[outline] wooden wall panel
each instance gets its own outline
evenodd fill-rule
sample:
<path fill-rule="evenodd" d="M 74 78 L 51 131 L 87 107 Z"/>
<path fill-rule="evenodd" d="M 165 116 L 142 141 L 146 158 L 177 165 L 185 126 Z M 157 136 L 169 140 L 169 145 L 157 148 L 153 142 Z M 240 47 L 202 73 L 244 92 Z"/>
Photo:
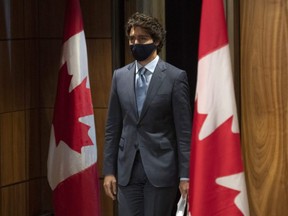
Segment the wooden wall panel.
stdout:
<path fill-rule="evenodd" d="M 111 39 L 88 39 L 87 42 L 88 58 L 89 70 L 89 74 L 93 104 L 94 107 L 102 107 L 100 108 L 108 107 L 108 103 L 112 76 L 112 62 L 111 43 Z"/>
<path fill-rule="evenodd" d="M 23 184 L 19 184 L 2 188 L 1 189 L 1 199 L 2 201 L 0 211 L 0 215 L 3 216 L 28 216 L 27 213 L 27 205 L 26 201 L 27 191 L 27 184 L 25 183 L 21 183 Z"/>
<path fill-rule="evenodd" d="M 81 6 L 84 25 L 85 36 L 88 38 L 109 38 L 111 41 L 111 34 L 112 36 L 111 29 L 111 14 L 112 16 L 111 9 L 111 0 L 102 1 L 98 0 L 94 1 L 84 0 L 80 0 Z"/>
<path fill-rule="evenodd" d="M 56 38 L 61 39 L 63 35 L 64 18 L 65 14 L 65 5 L 66 1 L 50 0 L 40 0 L 42 1 L 38 1 L 39 9 L 38 13 L 39 15 L 38 19 L 39 21 L 39 34 L 40 38 L 47 38 L 51 39 Z"/>
<path fill-rule="evenodd" d="M 40 40 L 39 44 L 40 44 L 39 52 L 40 54 L 40 76 L 39 74 L 40 80 L 40 102 L 39 102 L 41 107 L 46 107 L 53 108 L 54 106 L 56 95 L 58 75 L 60 67 L 60 60 L 62 45 L 62 40 L 59 39 L 55 40 L 50 40 L 46 39 L 44 40 Z"/>
<path fill-rule="evenodd" d="M 53 109 L 42 109 L 41 108 L 39 117 L 40 125 L 40 131 L 41 159 L 41 170 L 42 176 L 46 176 L 47 174 L 47 162 L 49 146 L 50 136 L 52 122 L 53 114 Z"/>
<path fill-rule="evenodd" d="M 7 173 L 11 167 L 11 165 L 7 165 L 10 167 L 6 167 L 5 157 L 5 155 L 2 155 L 4 151 L 4 148 L 7 149 L 9 147 L 6 147 L 7 143 L 11 144 L 13 141 L 12 119 L 12 114 L 0 114 L 0 178 L 1 176 L 0 183 L 1 188 L 5 183 L 6 182 L 13 181 L 7 178 L 9 178 L 6 173 Z M 11 157 L 11 155 L 7 150 L 5 151 L 6 157 Z"/>
<path fill-rule="evenodd" d="M 7 1 L 1 1 L 0 8 L 0 39 L 22 38 L 24 35 L 24 9 L 23 11 L 24 1 L 22 0 L 11 0 Z"/>
<path fill-rule="evenodd" d="M 42 212 L 52 212 L 53 207 L 52 206 L 52 195 L 50 186 L 48 184 L 47 178 L 42 178 L 41 181 L 41 195 L 37 197 L 39 198 L 37 199 L 41 199 L 41 206 Z"/>
<path fill-rule="evenodd" d="M 288 70 L 287 66 L 288 58 L 288 8 L 287 1 L 281 0 L 274 1 L 268 0 L 244 0 L 240 2 L 240 6 L 241 58 L 241 119 L 242 125 L 241 129 L 242 139 L 245 155 L 246 174 L 248 186 L 250 206 L 252 216 L 269 216 L 273 215 L 277 216 L 288 215 L 288 174 L 287 170 L 288 158 L 287 144 L 288 136 Z"/>
<path fill-rule="evenodd" d="M 24 100 L 25 96 L 24 87 L 24 57 L 23 59 L 24 53 L 24 49 L 25 45 L 24 41 L 18 40 L 14 41 L 0 41 L 0 60 L 1 58 L 0 65 L 1 69 L 0 78 L 0 101 L 1 99 L 0 108 L 0 113 L 5 112 L 18 110 L 23 109 L 25 105 Z"/>
<path fill-rule="evenodd" d="M 1 149 L 0 151 L 1 155 L 0 159 L 1 165 L 1 186 L 13 184 L 23 181 L 27 179 L 26 173 L 26 169 L 25 138 L 25 112 L 15 112 L 13 113 L 1 114 L 0 123 L 0 132 L 1 130 L 0 137 Z"/>
<path fill-rule="evenodd" d="M 24 80 L 25 104 L 25 108 L 28 109 L 34 108 L 34 109 L 39 107 L 39 90 L 40 86 L 39 71 L 39 41 L 37 40 L 25 40 L 24 49 L 24 56 L 22 57 L 24 60 L 24 73 L 25 75 Z"/>
<path fill-rule="evenodd" d="M 38 2 L 42 2 L 38 0 L 25 0 L 23 8 L 24 8 L 24 34 L 25 38 L 38 38 L 39 33 L 38 12 Z"/>
<path fill-rule="evenodd" d="M 136 12 L 137 10 L 137 1 L 131 0 L 126 0 L 124 4 L 124 25 L 126 24 L 130 16 Z M 123 25 L 125 36 L 125 46 L 124 44 L 125 52 L 125 64 L 131 63 L 134 60 L 130 50 L 129 44 L 128 40 L 126 36 L 125 28 Z"/>
<path fill-rule="evenodd" d="M 27 202 L 26 206 L 27 210 L 27 214 L 28 216 L 41 215 L 42 212 L 40 194 L 39 192 L 41 191 L 41 179 L 35 179 L 30 181 L 26 184 L 27 186 Z"/>
<path fill-rule="evenodd" d="M 39 142 L 40 140 L 39 111 L 40 110 L 37 109 L 33 110 L 27 110 L 25 114 L 25 133 L 26 151 L 26 155 L 27 161 L 26 165 L 27 175 L 28 179 L 38 178 L 41 177 L 41 146 Z"/>
<path fill-rule="evenodd" d="M 11 0 L 0 3 L 0 132 L 0 187 L 0 215 L 39 215 L 44 212 L 52 212 L 51 193 L 47 180 L 47 159 L 52 119 L 58 80 L 62 42 L 65 9 L 66 1 L 48 0 Z M 89 70 L 93 104 L 95 110 L 95 116 L 99 161 L 99 175 L 101 175 L 102 165 L 102 154 L 104 142 L 104 130 L 112 73 L 112 29 L 111 25 L 112 9 L 111 0 L 105 1 L 96 1 L 80 0 L 84 22 L 84 28 L 87 40 Z M 104 195 L 101 181 L 101 200 L 103 216 L 113 216 L 115 211 L 113 202 Z"/>

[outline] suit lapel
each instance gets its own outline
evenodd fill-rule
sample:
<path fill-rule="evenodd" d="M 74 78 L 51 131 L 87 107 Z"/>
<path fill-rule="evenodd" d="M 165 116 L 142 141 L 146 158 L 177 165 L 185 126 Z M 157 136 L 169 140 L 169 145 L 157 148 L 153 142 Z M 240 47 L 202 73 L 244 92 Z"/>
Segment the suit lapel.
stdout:
<path fill-rule="evenodd" d="M 137 104 L 136 106 L 135 89 L 135 78 L 136 64 L 134 63 L 132 63 L 131 66 L 128 67 L 127 76 L 125 79 L 127 80 L 125 88 L 127 88 L 128 95 L 127 95 L 130 99 L 131 104 L 133 112 L 138 119 Z"/>
<path fill-rule="evenodd" d="M 143 117 L 147 111 L 151 102 L 156 94 L 163 81 L 166 76 L 167 75 L 163 72 L 166 70 L 166 66 L 164 62 L 160 59 L 159 60 L 159 61 L 152 76 L 147 93 L 145 101 L 143 105 L 143 106 L 139 120 L 140 121 Z"/>

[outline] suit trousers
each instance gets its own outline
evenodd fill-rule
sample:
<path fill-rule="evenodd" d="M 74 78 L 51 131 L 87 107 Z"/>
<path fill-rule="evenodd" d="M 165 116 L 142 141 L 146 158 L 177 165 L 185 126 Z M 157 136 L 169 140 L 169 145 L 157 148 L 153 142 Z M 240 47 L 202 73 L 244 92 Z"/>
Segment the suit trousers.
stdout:
<path fill-rule="evenodd" d="M 172 212 L 176 199 L 178 189 L 178 185 L 171 187 L 156 187 L 151 184 L 148 179 L 146 175 L 143 167 L 140 152 L 139 154 L 139 150 L 136 155 L 132 171 L 131 178 L 128 185 L 124 186 L 118 185 L 118 216 L 171 216 Z"/>

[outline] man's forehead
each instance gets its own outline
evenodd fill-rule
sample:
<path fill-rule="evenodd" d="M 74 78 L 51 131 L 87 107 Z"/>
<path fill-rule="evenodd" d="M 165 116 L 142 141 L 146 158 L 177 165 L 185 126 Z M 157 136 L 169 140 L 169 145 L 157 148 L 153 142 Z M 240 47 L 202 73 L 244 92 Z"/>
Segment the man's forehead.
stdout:
<path fill-rule="evenodd" d="M 149 33 L 143 28 L 136 26 L 134 27 L 132 27 L 130 31 L 130 36 L 131 34 L 136 35 L 140 35 L 149 36 Z"/>

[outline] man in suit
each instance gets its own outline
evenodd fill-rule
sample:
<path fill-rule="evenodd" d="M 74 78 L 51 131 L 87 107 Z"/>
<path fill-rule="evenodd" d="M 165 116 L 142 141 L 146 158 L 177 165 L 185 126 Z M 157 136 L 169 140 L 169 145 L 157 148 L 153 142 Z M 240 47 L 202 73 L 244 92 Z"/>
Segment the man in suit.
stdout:
<path fill-rule="evenodd" d="M 103 174 L 105 175 L 104 182 L 104 188 L 107 195 L 115 200 L 117 195 L 119 216 L 170 216 L 176 199 L 178 187 L 182 196 L 186 197 L 189 186 L 189 168 L 191 125 L 191 114 L 188 82 L 186 72 L 175 67 L 160 59 L 158 55 L 164 43 L 166 32 L 156 18 L 140 13 L 135 13 L 129 19 L 126 26 L 126 31 L 131 51 L 135 61 L 121 68 L 114 71 L 106 126 Z"/>

